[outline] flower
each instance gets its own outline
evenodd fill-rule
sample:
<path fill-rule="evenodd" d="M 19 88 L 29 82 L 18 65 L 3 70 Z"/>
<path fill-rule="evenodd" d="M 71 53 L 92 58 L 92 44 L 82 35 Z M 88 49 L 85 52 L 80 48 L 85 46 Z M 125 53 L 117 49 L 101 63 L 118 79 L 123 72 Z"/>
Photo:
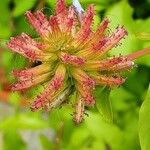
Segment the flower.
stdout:
<path fill-rule="evenodd" d="M 128 34 L 124 27 L 118 26 L 114 32 L 105 34 L 109 24 L 109 19 L 105 18 L 95 32 L 92 28 L 94 13 L 94 5 L 89 5 L 85 13 L 82 14 L 82 20 L 74 6 L 66 7 L 64 0 L 57 0 L 56 9 L 56 13 L 48 18 L 44 15 L 42 11 L 38 11 L 34 13 L 27 11 L 26 14 L 27 20 L 40 36 L 39 40 L 32 39 L 28 34 L 24 33 L 10 40 L 7 45 L 11 50 L 20 54 L 32 61 L 38 61 L 42 64 L 25 70 L 14 70 L 13 74 L 18 80 L 18 82 L 12 85 L 11 89 L 14 91 L 23 90 L 40 84 L 47 83 L 47 86 L 42 93 L 37 96 L 31 106 L 31 110 L 35 111 L 42 108 L 48 110 L 60 106 L 63 102 L 71 93 L 75 92 L 77 102 L 74 115 L 74 119 L 76 123 L 80 123 L 83 119 L 85 106 L 95 106 L 95 100 L 93 94 L 96 85 L 108 86 L 110 87 L 119 86 L 125 82 L 125 79 L 121 76 L 121 72 L 131 69 L 134 65 L 133 59 L 134 59 L 133 55 L 127 56 L 108 57 L 107 54 L 113 47 L 117 46 L 120 41 Z"/>

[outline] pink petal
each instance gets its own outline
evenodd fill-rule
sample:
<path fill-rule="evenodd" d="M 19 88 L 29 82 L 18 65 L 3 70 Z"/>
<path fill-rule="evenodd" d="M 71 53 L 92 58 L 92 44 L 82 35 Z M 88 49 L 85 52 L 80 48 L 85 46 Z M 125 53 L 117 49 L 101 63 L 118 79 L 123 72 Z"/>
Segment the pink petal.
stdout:
<path fill-rule="evenodd" d="M 46 39 L 48 38 L 51 31 L 48 20 L 47 20 L 45 16 L 41 11 L 37 11 L 35 14 L 35 15 L 29 11 L 27 11 L 26 14 L 26 16 L 29 22 L 33 27 L 36 31 L 37 32 L 38 32 L 41 37 Z"/>
<path fill-rule="evenodd" d="M 17 83 L 13 84 L 11 87 L 12 90 L 15 91 L 23 90 L 34 86 L 38 84 L 40 84 L 44 82 L 48 81 L 48 80 L 50 76 L 50 75 L 51 74 L 47 73 L 39 76 L 32 76 L 26 80 L 22 80 Z"/>
<path fill-rule="evenodd" d="M 54 76 L 51 81 L 48 85 L 46 89 L 45 88 L 44 92 L 37 96 L 37 97 L 33 103 L 31 107 L 31 110 L 34 111 L 46 105 L 58 91 L 58 89 L 59 91 L 61 87 L 62 89 L 64 78 L 65 80 L 65 73 L 66 71 L 64 66 L 63 65 L 59 65 Z"/>
<path fill-rule="evenodd" d="M 97 84 L 103 85 L 106 86 L 110 86 L 110 87 L 114 86 L 118 86 L 124 83 L 125 81 L 126 80 L 120 77 L 112 77 L 100 75 L 101 76 L 94 76 L 93 78 L 96 80 Z"/>
<path fill-rule="evenodd" d="M 80 66 L 84 64 L 85 62 L 85 60 L 83 58 L 75 56 L 76 55 L 72 55 L 62 52 L 60 54 L 60 59 L 63 63 L 68 64 L 70 64 L 76 66 Z"/>

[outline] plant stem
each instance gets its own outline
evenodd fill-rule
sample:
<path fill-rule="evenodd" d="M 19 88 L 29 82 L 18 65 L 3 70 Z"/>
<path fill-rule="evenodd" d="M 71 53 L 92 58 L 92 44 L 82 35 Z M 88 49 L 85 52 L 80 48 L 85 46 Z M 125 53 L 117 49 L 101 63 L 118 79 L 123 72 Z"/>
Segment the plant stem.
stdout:
<path fill-rule="evenodd" d="M 134 60 L 145 55 L 150 55 L 150 48 L 144 48 L 144 49 L 133 53 L 126 56 L 129 60 Z"/>

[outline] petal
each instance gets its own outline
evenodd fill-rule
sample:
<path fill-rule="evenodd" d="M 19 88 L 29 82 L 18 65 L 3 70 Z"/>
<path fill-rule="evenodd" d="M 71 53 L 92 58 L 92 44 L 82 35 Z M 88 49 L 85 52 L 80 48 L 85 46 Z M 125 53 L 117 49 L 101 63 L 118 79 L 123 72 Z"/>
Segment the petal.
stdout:
<path fill-rule="evenodd" d="M 42 12 L 43 11 L 37 11 L 35 14 L 35 15 L 29 11 L 27 11 L 26 14 L 26 16 L 29 22 L 40 36 L 45 39 L 46 39 L 48 38 L 51 31 L 51 29 L 49 25 L 49 23 L 46 17 Z"/>
<path fill-rule="evenodd" d="M 127 31 L 122 27 L 118 27 L 117 30 L 108 37 L 103 37 L 99 40 L 99 39 L 96 39 L 100 41 L 96 42 L 98 43 L 93 43 L 89 48 L 78 52 L 77 54 L 81 56 L 85 56 L 85 58 L 95 59 L 99 59 L 97 58 L 101 57 L 114 47 L 119 43 L 121 39 L 122 39 L 127 35 Z"/>
<path fill-rule="evenodd" d="M 63 32 L 66 28 L 66 24 L 67 14 L 67 9 L 65 4 L 65 0 L 57 0 L 56 9 L 56 13 L 60 27 Z"/>
<path fill-rule="evenodd" d="M 65 0 L 57 0 L 56 7 L 56 14 L 59 15 L 63 15 L 61 16 L 65 15 L 67 10 Z"/>
<path fill-rule="evenodd" d="M 115 71 L 113 72 L 121 71 L 129 69 L 133 67 L 134 63 L 126 58 L 127 57 L 120 56 L 119 57 L 115 57 L 110 59 L 106 59 L 99 61 L 92 61 L 86 62 L 84 66 L 85 70 L 92 71 L 92 70 L 97 71 Z"/>
<path fill-rule="evenodd" d="M 22 80 L 17 83 L 13 84 L 11 87 L 12 91 L 17 91 L 26 89 L 34 86 L 48 81 L 50 76 L 52 75 L 49 73 L 48 73 L 41 75 L 37 76 L 33 76 L 32 78 L 32 76 L 26 80 Z"/>
<path fill-rule="evenodd" d="M 76 41 L 75 45 L 79 46 L 84 41 L 88 38 L 91 32 L 91 28 L 93 20 L 94 14 L 94 5 L 89 5 L 89 6 L 86 13 L 84 14 L 84 18 L 82 24 L 81 23 L 81 28 L 77 34 L 76 37 Z"/>
<path fill-rule="evenodd" d="M 45 61 L 46 61 L 52 58 L 54 58 L 54 54 L 50 53 L 46 53 L 40 50 L 39 47 L 40 46 L 40 47 L 43 45 L 40 45 L 35 41 L 28 36 L 29 35 L 22 33 L 24 34 L 20 34 L 22 35 L 15 38 L 11 38 L 11 39 L 7 44 L 8 48 L 12 49 L 13 51 L 18 53 L 24 56 L 25 57 L 26 57 L 33 61 L 37 60 L 42 61 L 40 60 Z"/>
<path fill-rule="evenodd" d="M 76 85 L 77 89 L 82 97 L 86 106 L 94 106 L 95 104 L 95 100 L 92 93 L 91 89 L 90 89 L 87 87 L 80 84 L 78 84 Z"/>
<path fill-rule="evenodd" d="M 99 49 L 97 53 L 96 53 L 98 56 L 99 57 L 105 54 L 111 49 L 117 45 L 120 41 L 122 39 L 128 34 L 126 30 L 125 31 L 124 27 L 118 27 L 114 33 L 113 33 L 107 38 L 107 42 L 106 43 L 103 47 Z"/>
<path fill-rule="evenodd" d="M 61 52 L 59 56 L 61 61 L 66 64 L 70 64 L 76 66 L 80 66 L 84 64 L 85 62 L 85 60 L 83 58 L 75 56 L 76 55 L 72 55 L 62 52 Z"/>
<path fill-rule="evenodd" d="M 103 20 L 97 30 L 94 34 L 93 37 L 97 36 L 96 37 L 97 39 L 101 37 L 103 36 L 101 35 L 103 35 L 105 30 L 107 29 L 110 22 L 108 18 L 107 18 L 103 19 Z"/>
<path fill-rule="evenodd" d="M 49 103 L 50 103 L 51 100 L 54 95 L 55 97 L 55 95 L 63 86 L 63 82 L 65 78 L 66 69 L 65 68 L 63 65 L 59 65 L 56 71 L 54 76 L 51 81 L 48 85 L 46 89 L 45 88 L 44 92 L 37 96 L 37 97 L 33 103 L 31 107 L 31 110 L 34 111 L 35 111 L 40 108 L 44 107 Z"/>
<path fill-rule="evenodd" d="M 49 23 L 51 27 L 52 33 L 59 33 L 60 31 L 59 24 L 56 16 L 51 16 L 49 20 Z"/>
<path fill-rule="evenodd" d="M 35 76 L 42 75 L 43 74 L 51 71 L 53 67 L 48 64 L 43 64 L 29 69 L 23 70 L 13 70 L 13 75 L 19 79 L 20 80 L 27 80 L 27 79 Z"/>
<path fill-rule="evenodd" d="M 75 21 L 74 23 L 75 19 L 74 20 L 75 16 L 75 10 L 73 6 L 70 6 L 69 9 L 67 18 L 66 23 L 66 32 L 72 32 L 73 34 L 75 26 Z"/>
<path fill-rule="evenodd" d="M 99 76 L 93 76 L 94 80 L 95 78 L 96 83 L 104 86 L 109 86 L 110 87 L 115 86 L 119 86 L 125 82 L 125 79 L 121 78 L 122 77 L 118 77 L 106 76 L 101 75 Z"/>
<path fill-rule="evenodd" d="M 84 106 L 84 101 L 81 95 L 79 97 L 78 95 L 78 100 L 75 108 L 75 112 L 73 118 L 76 124 L 78 124 L 82 122 L 84 115 L 84 113 L 85 109 L 84 111 L 85 104 Z"/>
<path fill-rule="evenodd" d="M 31 45 L 26 46 L 26 42 L 25 44 L 24 41 L 20 40 L 18 36 L 17 38 L 10 38 L 12 39 L 8 42 L 10 43 L 7 43 L 8 48 L 9 48 L 15 52 L 16 52 L 24 56 L 25 57 L 29 58 L 29 59 L 34 61 L 35 60 L 37 59 L 38 61 L 38 57 L 41 55 L 42 55 L 43 52 L 38 50 L 38 49 L 34 47 L 33 49 L 33 45 Z M 30 46 L 31 46 L 31 50 L 30 47 Z"/>
<path fill-rule="evenodd" d="M 89 88 L 94 88 L 95 86 L 95 81 L 85 73 L 85 72 L 78 68 L 73 68 L 75 69 L 72 69 L 71 73 L 74 79 L 78 81 L 77 82 Z"/>

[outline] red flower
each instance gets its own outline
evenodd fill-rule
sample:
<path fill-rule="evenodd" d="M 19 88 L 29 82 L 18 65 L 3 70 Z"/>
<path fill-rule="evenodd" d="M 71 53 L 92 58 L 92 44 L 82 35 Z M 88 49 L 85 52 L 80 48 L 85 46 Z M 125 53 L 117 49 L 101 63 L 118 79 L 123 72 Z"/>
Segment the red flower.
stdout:
<path fill-rule="evenodd" d="M 94 6 L 90 5 L 87 10 L 82 16 L 82 20 L 78 15 L 73 5 L 68 8 L 66 6 L 64 0 L 57 0 L 56 10 L 56 14 L 47 18 L 42 11 L 38 11 L 35 13 L 27 12 L 26 16 L 29 22 L 40 36 L 40 40 L 34 40 L 28 35 L 24 33 L 17 37 L 10 40 L 8 46 L 12 51 L 16 52 L 33 61 L 40 61 L 41 65 L 25 70 L 17 70 L 13 71 L 14 76 L 18 78 L 18 82 L 12 86 L 12 90 L 23 90 L 39 84 L 48 83 L 46 89 L 40 94 L 36 98 L 31 107 L 32 112 L 42 108 L 51 110 L 50 109 L 57 107 L 64 101 L 66 97 L 73 92 L 76 92 L 77 100 L 76 111 L 74 115 L 74 119 L 77 123 L 81 122 L 84 114 L 84 106 L 92 106 L 96 103 L 92 93 L 96 85 L 109 86 L 109 87 L 118 86 L 125 82 L 125 79 L 121 77 L 121 72 L 131 69 L 134 65 L 133 61 L 133 55 L 128 56 L 108 57 L 105 55 L 114 47 L 127 35 L 127 31 L 121 26 L 117 27 L 116 30 L 108 35 L 105 31 L 106 31 L 109 25 L 109 21 L 106 17 L 100 24 L 96 31 L 93 31 L 92 27 L 94 14 Z"/>

